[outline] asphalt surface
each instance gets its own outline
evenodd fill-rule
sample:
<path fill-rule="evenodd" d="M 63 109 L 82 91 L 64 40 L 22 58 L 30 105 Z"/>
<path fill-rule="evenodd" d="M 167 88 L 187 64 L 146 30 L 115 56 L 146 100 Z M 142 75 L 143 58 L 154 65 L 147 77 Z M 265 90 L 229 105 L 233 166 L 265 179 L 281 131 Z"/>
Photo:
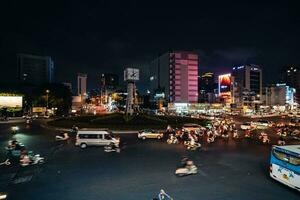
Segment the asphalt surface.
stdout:
<path fill-rule="evenodd" d="M 271 179 L 268 174 L 270 146 L 261 144 L 255 141 L 242 139 L 238 141 L 231 140 L 227 143 L 220 139 L 209 145 L 204 142 L 202 148 L 198 151 L 187 151 L 183 145 L 169 145 L 162 141 L 154 140 L 139 141 L 134 133 L 121 135 L 121 140 L 125 143 L 121 153 L 105 153 L 101 147 L 91 147 L 83 150 L 74 146 L 73 139 L 68 143 L 59 143 L 54 140 L 57 131 L 42 128 L 36 122 L 28 128 L 23 124 L 19 124 L 21 132 L 13 136 L 10 132 L 11 124 L 0 124 L 0 161 L 5 159 L 5 147 L 9 139 L 15 138 L 26 145 L 29 149 L 46 157 L 46 163 L 40 166 L 32 166 L 23 168 L 0 166 L 0 192 L 8 192 L 9 199 L 48 200 L 58 199 L 71 200 L 149 200 L 155 197 L 161 188 L 171 195 L 176 200 L 196 200 L 200 199 L 211 200 L 227 200 L 243 199 L 247 200 L 284 199 L 294 200 L 299 199 L 300 193 L 281 184 Z M 195 162 L 199 169 L 199 174 L 180 178 L 173 175 L 183 156 L 187 156 Z M 276 136 L 272 136 L 272 141 L 276 142 Z M 300 143 L 296 141 L 288 141 L 294 143 Z"/>

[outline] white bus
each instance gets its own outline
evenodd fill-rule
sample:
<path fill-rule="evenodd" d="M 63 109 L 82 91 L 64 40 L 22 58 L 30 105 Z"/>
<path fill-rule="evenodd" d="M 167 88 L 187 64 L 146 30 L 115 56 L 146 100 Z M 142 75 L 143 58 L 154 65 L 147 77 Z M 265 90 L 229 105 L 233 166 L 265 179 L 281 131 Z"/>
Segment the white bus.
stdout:
<path fill-rule="evenodd" d="M 270 163 L 270 176 L 274 179 L 282 183 L 299 191 L 300 191 L 300 145 L 288 145 L 284 146 L 274 146 L 272 147 Z"/>

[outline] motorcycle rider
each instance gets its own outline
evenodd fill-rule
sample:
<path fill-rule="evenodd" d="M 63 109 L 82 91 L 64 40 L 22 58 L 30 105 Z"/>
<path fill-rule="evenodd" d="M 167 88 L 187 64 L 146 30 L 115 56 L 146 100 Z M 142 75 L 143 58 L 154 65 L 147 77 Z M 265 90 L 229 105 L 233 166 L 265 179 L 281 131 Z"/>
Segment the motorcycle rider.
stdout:
<path fill-rule="evenodd" d="M 213 135 L 212 131 L 209 130 L 207 133 L 207 142 L 209 143 L 214 142 L 214 133 Z"/>
<path fill-rule="evenodd" d="M 78 127 L 75 125 L 73 125 L 71 129 L 71 132 L 76 133 L 78 132 Z"/>
<path fill-rule="evenodd" d="M 239 137 L 237 129 L 233 129 L 233 138 L 238 139 Z"/>
<path fill-rule="evenodd" d="M 161 188 L 159 195 L 158 193 L 158 198 L 153 198 L 153 200 L 165 200 L 170 199 L 168 200 L 173 200 L 173 198 L 169 195 L 162 189 Z"/>
<path fill-rule="evenodd" d="M 277 144 L 281 146 L 285 145 L 285 141 L 283 137 L 281 135 L 278 140 Z"/>

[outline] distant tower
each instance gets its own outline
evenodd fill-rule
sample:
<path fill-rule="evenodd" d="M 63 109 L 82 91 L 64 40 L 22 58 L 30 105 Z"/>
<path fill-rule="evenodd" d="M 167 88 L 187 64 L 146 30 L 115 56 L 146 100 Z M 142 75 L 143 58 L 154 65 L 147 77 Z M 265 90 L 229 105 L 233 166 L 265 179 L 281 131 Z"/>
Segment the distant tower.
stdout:
<path fill-rule="evenodd" d="M 139 80 L 139 69 L 131 68 L 126 68 L 124 71 L 124 81 L 128 82 L 127 83 L 127 93 L 126 108 L 125 113 L 128 114 L 132 115 L 134 111 L 137 107 L 136 94 L 136 89 L 135 82 Z"/>
<path fill-rule="evenodd" d="M 54 76 L 53 78 L 54 72 L 54 63 L 51 57 L 47 56 L 39 56 L 27 54 L 18 54 L 17 56 L 18 74 L 18 78 L 21 83 L 27 83 L 35 85 L 35 86 L 53 82 Z"/>
<path fill-rule="evenodd" d="M 78 73 L 77 80 L 77 92 L 78 96 L 86 96 L 87 92 L 86 85 L 87 87 L 87 74 Z"/>

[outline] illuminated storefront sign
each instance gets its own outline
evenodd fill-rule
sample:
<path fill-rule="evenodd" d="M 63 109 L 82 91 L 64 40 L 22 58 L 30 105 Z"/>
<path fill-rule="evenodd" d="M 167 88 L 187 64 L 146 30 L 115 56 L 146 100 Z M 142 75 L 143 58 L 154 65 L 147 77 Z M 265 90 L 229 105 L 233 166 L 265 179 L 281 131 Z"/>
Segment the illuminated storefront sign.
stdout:
<path fill-rule="evenodd" d="M 0 96 L 0 109 L 1 107 L 14 108 L 22 108 L 23 97 L 21 96 Z"/>

